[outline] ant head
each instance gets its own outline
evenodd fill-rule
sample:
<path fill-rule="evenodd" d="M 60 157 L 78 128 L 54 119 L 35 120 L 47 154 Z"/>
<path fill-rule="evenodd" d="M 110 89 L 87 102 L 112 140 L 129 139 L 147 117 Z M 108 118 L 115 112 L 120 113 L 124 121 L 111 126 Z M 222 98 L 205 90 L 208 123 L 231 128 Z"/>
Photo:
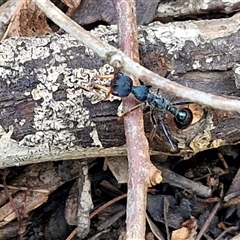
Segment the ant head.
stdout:
<path fill-rule="evenodd" d="M 126 97 L 131 93 L 132 89 L 133 83 L 131 78 L 125 75 L 120 72 L 118 72 L 115 76 L 111 83 L 111 93 L 116 96 L 122 97 Z"/>
<path fill-rule="evenodd" d="M 188 127 L 192 122 L 193 118 L 193 114 L 191 110 L 187 108 L 182 108 L 184 109 L 180 109 L 178 113 L 174 118 L 174 121 L 176 125 L 179 129 L 184 129 Z"/>

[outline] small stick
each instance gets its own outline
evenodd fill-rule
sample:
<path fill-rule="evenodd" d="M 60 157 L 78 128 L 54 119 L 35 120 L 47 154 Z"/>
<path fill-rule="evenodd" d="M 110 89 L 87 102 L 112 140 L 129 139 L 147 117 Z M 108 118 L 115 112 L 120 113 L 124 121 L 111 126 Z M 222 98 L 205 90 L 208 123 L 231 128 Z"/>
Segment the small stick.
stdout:
<path fill-rule="evenodd" d="M 214 207 L 208 218 L 205 222 L 200 231 L 196 237 L 196 239 L 194 240 L 200 240 L 203 235 L 206 231 L 210 224 L 213 219 L 213 218 L 218 210 L 220 206 L 221 202 L 219 201 Z"/>
<path fill-rule="evenodd" d="M 218 157 L 223 164 L 223 165 L 226 171 L 227 169 L 228 171 L 229 166 L 228 168 L 228 165 L 225 160 L 222 154 L 223 153 L 218 152 Z"/>
<path fill-rule="evenodd" d="M 163 211 L 164 217 L 165 226 L 167 235 L 167 240 L 170 240 L 170 235 L 168 222 L 167 215 L 168 217 L 169 207 L 169 202 L 167 198 L 165 196 L 164 198 L 164 207 Z"/>

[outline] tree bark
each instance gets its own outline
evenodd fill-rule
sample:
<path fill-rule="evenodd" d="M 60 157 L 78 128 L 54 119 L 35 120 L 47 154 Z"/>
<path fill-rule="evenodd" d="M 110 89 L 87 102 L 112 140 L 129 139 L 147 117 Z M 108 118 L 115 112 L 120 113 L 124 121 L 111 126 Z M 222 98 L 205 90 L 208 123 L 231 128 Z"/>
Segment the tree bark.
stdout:
<path fill-rule="evenodd" d="M 1 153 L 0 168 L 39 162 L 105 156 L 122 155 L 126 154 L 123 123 L 117 121 L 117 114 L 120 104 L 120 100 L 102 101 L 105 95 L 98 96 L 92 86 L 92 79 L 98 74 L 112 73 L 112 68 L 82 44 L 67 35 L 52 35 L 43 37 L 31 38 L 16 38 L 8 39 L 0 43 L 0 62 L 1 80 L 0 103 L 0 120 L 1 130 L 0 149 Z M 239 14 L 228 19 L 200 21 L 178 22 L 165 25 L 156 23 L 139 28 L 139 37 L 141 64 L 153 71 L 160 74 L 164 74 L 163 68 L 171 71 L 170 79 L 199 90 L 238 99 L 239 91 L 235 85 L 233 68 L 240 59 L 238 39 L 240 34 Z M 179 151 L 175 155 L 182 155 L 199 152 L 211 148 L 229 144 L 235 144 L 239 142 L 240 131 L 239 114 L 210 109 L 203 106 L 195 106 L 201 114 L 200 118 L 196 122 L 186 129 L 182 130 L 177 129 L 171 116 L 165 114 L 164 119 L 172 137 L 178 145 Z M 100 26 L 92 32 L 101 39 L 117 46 L 117 30 L 115 26 L 109 27 Z M 159 128 L 160 138 L 156 137 L 150 143 L 155 154 L 160 153 L 171 154 L 169 144 Z M 149 120 L 149 114 L 145 114 L 146 131 L 147 135 L 151 132 L 152 126 Z M 177 101 L 176 97 L 161 93 L 161 95 L 171 101 Z M 92 91 L 84 90 L 85 87 Z"/>
<path fill-rule="evenodd" d="M 240 7 L 240 1 L 238 0 L 225 0 L 227 1 L 219 0 L 215 1 L 207 0 L 203 1 L 187 0 L 179 0 L 175 1 L 170 1 L 162 3 L 159 4 L 155 18 L 172 17 L 186 16 L 186 15 L 190 17 L 196 18 L 196 15 L 205 14 L 211 13 L 212 15 L 214 13 L 219 15 L 222 13 L 227 13 L 227 14 L 239 11 Z"/>

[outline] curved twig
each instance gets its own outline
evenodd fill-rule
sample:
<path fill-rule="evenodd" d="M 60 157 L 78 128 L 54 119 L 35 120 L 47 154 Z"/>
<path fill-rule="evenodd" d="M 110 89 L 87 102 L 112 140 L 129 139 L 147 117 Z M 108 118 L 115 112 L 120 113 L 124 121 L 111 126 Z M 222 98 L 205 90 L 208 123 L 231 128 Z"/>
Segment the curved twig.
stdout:
<path fill-rule="evenodd" d="M 210 107 L 224 110 L 229 111 L 235 111 L 240 112 L 240 106 L 239 101 L 226 98 L 203 92 L 186 87 L 171 81 L 160 76 L 143 67 L 139 64 L 135 62 L 128 57 L 121 51 L 110 45 L 102 42 L 90 34 L 71 19 L 68 17 L 52 3 L 48 0 L 35 0 L 35 2 L 40 9 L 54 22 L 67 32 L 90 48 L 96 53 L 103 59 L 108 62 L 115 67 L 121 68 L 128 73 L 142 80 L 146 83 L 153 86 L 158 87 L 165 91 L 173 94 L 179 97 L 193 101 Z"/>

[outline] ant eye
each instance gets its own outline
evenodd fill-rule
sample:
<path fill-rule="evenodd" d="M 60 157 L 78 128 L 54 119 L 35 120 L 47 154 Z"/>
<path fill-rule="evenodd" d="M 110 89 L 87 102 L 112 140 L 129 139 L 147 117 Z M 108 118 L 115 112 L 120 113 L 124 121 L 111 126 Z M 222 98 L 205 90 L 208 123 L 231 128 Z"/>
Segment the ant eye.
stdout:
<path fill-rule="evenodd" d="M 191 110 L 187 108 L 182 108 L 184 109 L 179 110 L 178 114 L 174 117 L 174 121 L 176 125 L 179 129 L 184 129 L 188 127 L 191 123 L 193 119 L 193 115 Z"/>

